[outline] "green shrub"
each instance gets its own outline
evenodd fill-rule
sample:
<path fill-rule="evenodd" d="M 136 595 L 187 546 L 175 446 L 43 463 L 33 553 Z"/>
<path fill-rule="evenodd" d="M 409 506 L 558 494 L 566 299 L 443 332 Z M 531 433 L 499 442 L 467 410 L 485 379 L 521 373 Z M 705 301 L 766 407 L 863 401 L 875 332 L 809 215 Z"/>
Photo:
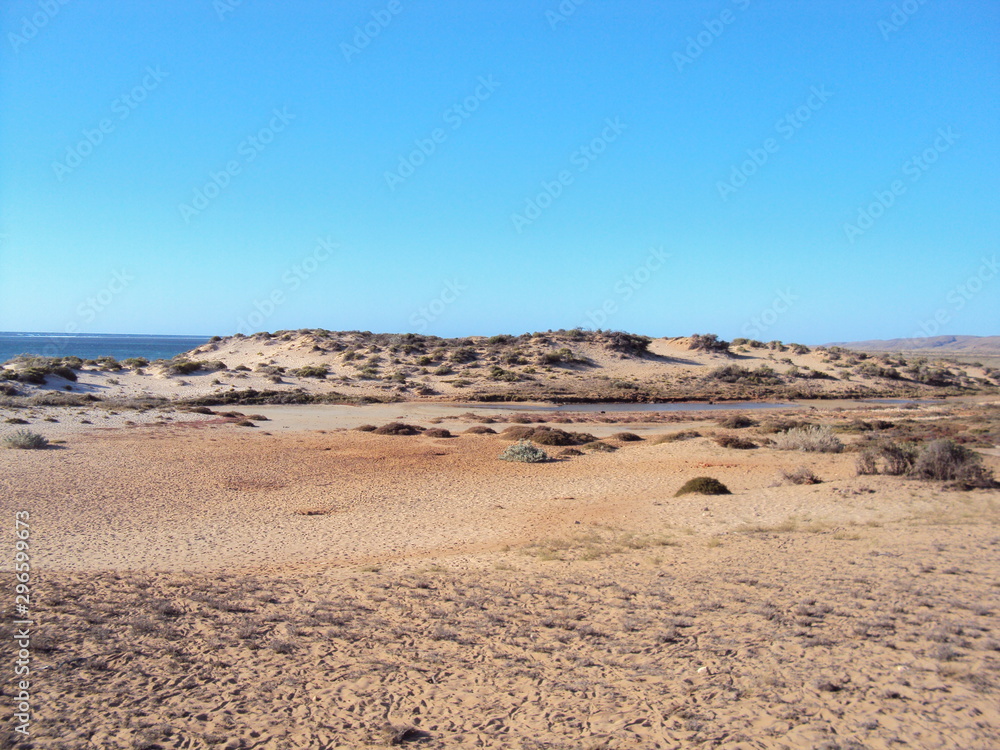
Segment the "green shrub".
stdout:
<path fill-rule="evenodd" d="M 171 362 L 168 366 L 168 370 L 171 374 L 186 375 L 203 370 L 213 371 L 226 369 L 226 365 L 222 362 L 217 360 L 213 361 L 191 360 L 179 359 Z M 112 369 L 121 369 L 120 365 L 118 367 Z"/>
<path fill-rule="evenodd" d="M 495 380 L 500 380 L 508 382 L 515 382 L 520 379 L 517 373 L 507 370 L 505 370 L 499 366 L 495 365 L 491 367 L 490 373 L 490 377 Z"/>
<path fill-rule="evenodd" d="M 617 331 L 604 333 L 605 338 L 604 343 L 607 348 L 613 351 L 624 354 L 634 356 L 640 356 L 647 353 L 649 344 L 653 341 L 649 337 Z"/>
<path fill-rule="evenodd" d="M 781 377 L 771 368 L 762 364 L 758 369 L 753 371 L 737 365 L 732 364 L 713 369 L 707 377 L 721 382 L 760 385 L 776 385 L 782 382 Z"/>
<path fill-rule="evenodd" d="M 122 360 L 121 363 L 124 366 L 132 369 L 136 369 L 146 367 L 149 365 L 149 360 L 142 357 L 134 357 Z M 249 369 L 248 367 L 243 369 Z"/>
<path fill-rule="evenodd" d="M 723 495 L 732 494 L 728 488 L 717 479 L 709 477 L 697 477 L 687 481 L 675 494 L 675 497 L 693 493 L 707 495 Z"/>
<path fill-rule="evenodd" d="M 3 438 L 4 445 L 9 448 L 22 449 L 42 449 L 48 446 L 49 442 L 47 438 L 37 433 L 22 429 L 7 435 Z"/>
<path fill-rule="evenodd" d="M 122 369 L 121 365 L 114 357 L 108 356 L 97 357 L 95 362 L 102 371 L 117 371 Z"/>
<path fill-rule="evenodd" d="M 585 361 L 576 355 L 572 350 L 566 347 L 543 353 L 539 358 L 539 364 L 545 364 L 574 363 Z"/>
<path fill-rule="evenodd" d="M 313 365 L 307 365 L 293 371 L 293 374 L 299 377 L 310 377 L 322 379 L 327 377 L 329 370 L 326 365 L 321 365 L 317 366 Z"/>
<path fill-rule="evenodd" d="M 505 461 L 533 463 L 544 462 L 549 460 L 549 456 L 545 451 L 526 440 L 521 440 L 505 449 L 498 458 Z"/>
<path fill-rule="evenodd" d="M 689 348 L 693 350 L 700 350 L 712 352 L 728 352 L 730 348 L 730 342 L 719 339 L 716 334 L 696 334 L 691 337 Z"/>
<path fill-rule="evenodd" d="M 38 385 L 44 385 L 46 382 L 46 370 L 30 367 L 22 370 L 17 373 L 16 378 L 19 382 Z"/>
<path fill-rule="evenodd" d="M 460 347 L 453 351 L 450 358 L 452 362 L 459 363 L 468 363 L 476 360 L 478 356 L 476 350 L 470 347 Z"/>

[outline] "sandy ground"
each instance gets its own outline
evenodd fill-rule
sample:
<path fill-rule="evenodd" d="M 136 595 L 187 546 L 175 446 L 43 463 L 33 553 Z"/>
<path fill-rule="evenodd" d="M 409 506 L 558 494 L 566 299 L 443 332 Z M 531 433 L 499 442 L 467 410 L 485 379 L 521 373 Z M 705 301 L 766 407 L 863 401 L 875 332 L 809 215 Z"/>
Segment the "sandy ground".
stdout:
<path fill-rule="evenodd" d="M 703 413 L 690 422 L 600 422 L 606 415 L 552 415 L 619 448 L 540 464 L 515 464 L 496 460 L 509 439 L 460 432 L 501 413 L 478 409 L 479 420 L 439 405 L 388 404 L 363 407 L 243 407 L 269 419 L 252 428 L 212 415 L 183 415 L 184 422 L 64 430 L 61 443 L 45 451 L 0 451 L 0 503 L 4 517 L 30 511 L 33 582 L 33 748 L 367 748 L 401 744 L 437 748 L 861 748 L 918 747 L 993 748 L 1000 746 L 1000 491 L 946 491 L 939 483 L 855 475 L 854 455 L 723 449 L 708 437 L 655 444 L 655 436 L 686 429 L 719 432 Z M 382 436 L 349 428 L 397 420 L 450 429 L 457 437 Z M 734 492 L 726 496 L 673 495 L 685 480 L 698 475 L 716 476 Z M 781 485 L 778 473 L 805 464 L 824 481 L 815 485 Z M 878 409 L 885 417 L 922 416 L 930 425 L 945 408 Z M 3 585 L 13 590 L 10 535 L 3 544 Z M 607 437 L 625 428 L 647 439 L 631 443 Z M 843 419 L 844 413 L 799 409 L 787 413 Z M 4 703 L 11 705 L 12 683 L 3 680 Z"/>

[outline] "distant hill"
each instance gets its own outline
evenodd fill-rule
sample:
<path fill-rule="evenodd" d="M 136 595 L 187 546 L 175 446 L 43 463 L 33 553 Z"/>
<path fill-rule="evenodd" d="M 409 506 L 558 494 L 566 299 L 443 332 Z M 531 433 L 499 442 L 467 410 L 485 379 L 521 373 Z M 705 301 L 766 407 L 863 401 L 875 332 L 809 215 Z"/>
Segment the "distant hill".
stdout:
<path fill-rule="evenodd" d="M 858 351 L 899 352 L 929 352 L 945 354 L 1000 356 L 1000 336 L 936 336 L 919 338 L 904 338 L 884 340 L 872 340 L 853 342 L 841 342 L 830 344 Z"/>

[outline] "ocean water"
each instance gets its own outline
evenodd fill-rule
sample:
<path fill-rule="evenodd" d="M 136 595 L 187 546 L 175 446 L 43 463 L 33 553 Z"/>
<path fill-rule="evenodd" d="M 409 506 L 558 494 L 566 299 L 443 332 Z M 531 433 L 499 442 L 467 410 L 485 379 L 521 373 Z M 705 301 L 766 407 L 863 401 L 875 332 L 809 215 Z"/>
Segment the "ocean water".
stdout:
<path fill-rule="evenodd" d="M 112 356 L 119 360 L 131 357 L 143 357 L 151 361 L 157 359 L 167 359 L 206 343 L 210 336 L 141 335 L 125 334 L 75 334 L 19 332 L 0 332 L 0 362 L 5 362 L 21 354 L 56 357 L 63 356 L 77 356 L 83 359 L 94 359 L 101 356 Z"/>

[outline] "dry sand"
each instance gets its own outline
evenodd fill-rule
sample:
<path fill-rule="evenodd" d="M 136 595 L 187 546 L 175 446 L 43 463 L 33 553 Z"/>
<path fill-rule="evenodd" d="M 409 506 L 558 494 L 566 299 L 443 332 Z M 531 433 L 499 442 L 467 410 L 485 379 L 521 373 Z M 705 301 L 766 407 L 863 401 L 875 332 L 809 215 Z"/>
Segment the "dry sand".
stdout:
<path fill-rule="evenodd" d="M 688 423 L 635 422 L 642 416 L 573 415 L 561 428 L 592 433 L 619 449 L 542 464 L 514 464 L 496 460 L 509 441 L 497 435 L 381 436 L 347 428 L 397 419 L 458 432 L 480 421 L 443 406 L 395 404 L 366 407 L 252 407 L 269 419 L 249 428 L 212 415 L 182 415 L 187 422 L 62 430 L 63 443 L 44 451 L 0 451 L 0 511 L 30 510 L 34 583 L 33 748 L 367 748 L 401 744 L 433 748 L 1000 748 L 1000 491 L 946 491 L 939 483 L 855 475 L 854 455 L 723 449 L 707 437 L 657 444 L 650 437 L 683 429 L 724 433 L 702 413 Z M 976 408 L 944 406 L 842 413 L 795 410 L 800 419 L 913 418 L 923 430 L 947 418 L 969 429 Z M 672 496 L 685 480 L 702 474 L 720 478 L 735 494 Z M 804 464 L 825 481 L 809 486 L 777 485 L 778 473 Z M 12 590 L 10 538 L 3 545 L 5 590 Z M 648 439 L 628 443 L 607 437 L 624 428 Z M 11 683 L 3 680 L 4 700 L 10 706 Z M 479 408 L 481 419 L 505 416 Z"/>

